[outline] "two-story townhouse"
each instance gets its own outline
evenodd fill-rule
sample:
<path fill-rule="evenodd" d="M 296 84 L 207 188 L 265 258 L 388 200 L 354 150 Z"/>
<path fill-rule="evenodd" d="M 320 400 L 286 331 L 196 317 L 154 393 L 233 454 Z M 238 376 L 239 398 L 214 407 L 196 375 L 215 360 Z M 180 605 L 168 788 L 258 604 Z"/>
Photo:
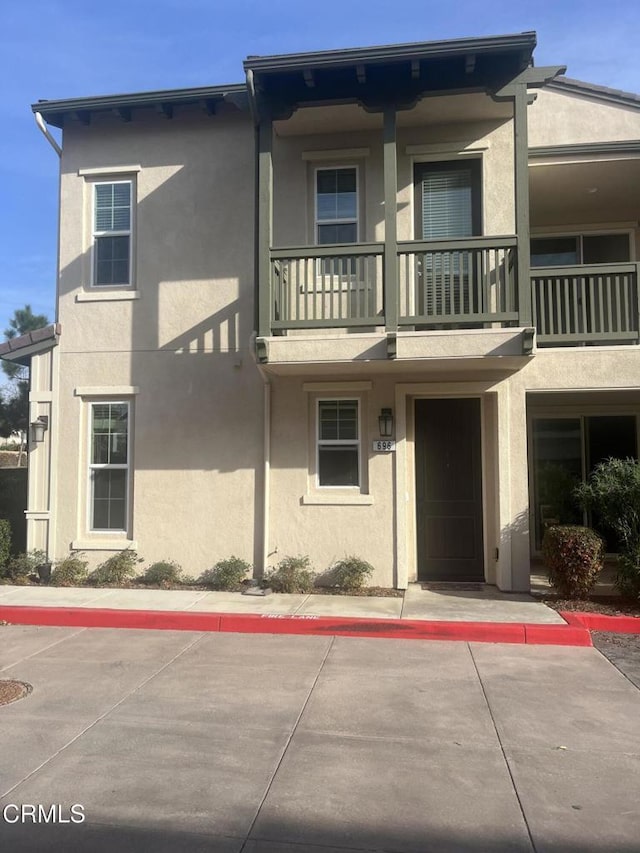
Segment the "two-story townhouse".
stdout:
<path fill-rule="evenodd" d="M 374 584 L 403 588 L 413 580 L 485 581 L 506 590 L 528 590 L 530 566 L 546 523 L 574 519 L 571 486 L 606 455 L 637 456 L 640 406 L 640 339 L 637 249 L 640 206 L 640 98 L 564 78 L 564 67 L 534 67 L 535 33 L 514 35 L 246 59 L 246 84 L 38 103 L 32 108 L 46 123 L 62 129 L 57 323 L 45 332 L 3 346 L 0 356 L 31 362 L 31 418 L 39 438 L 30 447 L 29 546 L 45 548 L 52 559 L 79 548 L 97 561 L 117 549 L 134 547 L 147 559 L 175 558 L 193 575 L 232 552 L 253 560 L 259 572 L 285 554 L 306 553 L 319 569 L 349 552 L 375 565 Z"/>

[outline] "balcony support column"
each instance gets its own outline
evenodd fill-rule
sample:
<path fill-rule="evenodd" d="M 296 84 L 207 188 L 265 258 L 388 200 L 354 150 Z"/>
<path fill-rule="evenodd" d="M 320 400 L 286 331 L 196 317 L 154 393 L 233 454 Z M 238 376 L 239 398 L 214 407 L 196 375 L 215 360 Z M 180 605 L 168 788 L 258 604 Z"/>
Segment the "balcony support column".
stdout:
<path fill-rule="evenodd" d="M 389 343 L 388 352 L 390 357 L 395 356 L 395 338 L 398 328 L 398 282 L 397 229 L 397 153 L 396 130 L 396 106 L 385 106 L 383 113 L 384 193 L 385 215 L 384 254 L 384 305 L 386 328 Z"/>
<path fill-rule="evenodd" d="M 528 103 L 527 82 L 521 82 L 514 85 L 514 157 L 515 179 L 515 220 L 517 239 L 517 275 L 518 297 L 519 325 L 527 327 L 532 326 L 532 292 L 530 274 L 530 231 L 528 155 L 528 136 L 527 113 Z"/>
<path fill-rule="evenodd" d="M 258 136 L 258 190 L 257 194 L 258 214 L 258 234 L 257 293 L 258 315 L 257 330 L 259 338 L 269 337 L 271 333 L 272 310 L 273 298 L 271 284 L 271 269 L 270 252 L 272 244 L 273 224 L 273 164 L 272 155 L 273 135 L 272 120 L 270 116 L 261 119 L 257 132 Z"/>

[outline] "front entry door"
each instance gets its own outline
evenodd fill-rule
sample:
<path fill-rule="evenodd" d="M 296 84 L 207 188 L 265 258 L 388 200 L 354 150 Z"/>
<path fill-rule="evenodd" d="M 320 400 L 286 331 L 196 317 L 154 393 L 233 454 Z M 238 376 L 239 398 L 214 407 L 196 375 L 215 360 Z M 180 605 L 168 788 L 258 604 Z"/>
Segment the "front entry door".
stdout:
<path fill-rule="evenodd" d="M 466 581 L 484 581 L 482 517 L 481 440 L 481 411 L 479 398 L 417 400 L 415 404 L 415 432 L 418 580 Z"/>

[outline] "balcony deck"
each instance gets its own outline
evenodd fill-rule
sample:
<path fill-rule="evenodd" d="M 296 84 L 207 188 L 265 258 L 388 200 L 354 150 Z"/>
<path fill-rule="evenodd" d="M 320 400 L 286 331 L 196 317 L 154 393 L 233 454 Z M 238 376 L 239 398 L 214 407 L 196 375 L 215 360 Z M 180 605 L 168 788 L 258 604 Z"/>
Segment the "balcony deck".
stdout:
<path fill-rule="evenodd" d="M 396 281 L 390 290 L 385 279 L 385 243 L 375 243 L 270 249 L 271 333 L 276 336 L 303 330 L 342 329 L 356 331 L 387 331 L 389 298 L 397 300 L 397 331 L 435 332 L 450 331 L 513 329 L 526 327 L 519 304 L 517 281 L 517 240 L 515 236 L 470 238 L 448 241 L 402 241 L 397 244 Z M 531 271 L 530 299 L 537 343 L 541 346 L 636 344 L 640 342 L 640 307 L 638 289 L 640 263 L 628 263 L 536 268 Z"/>

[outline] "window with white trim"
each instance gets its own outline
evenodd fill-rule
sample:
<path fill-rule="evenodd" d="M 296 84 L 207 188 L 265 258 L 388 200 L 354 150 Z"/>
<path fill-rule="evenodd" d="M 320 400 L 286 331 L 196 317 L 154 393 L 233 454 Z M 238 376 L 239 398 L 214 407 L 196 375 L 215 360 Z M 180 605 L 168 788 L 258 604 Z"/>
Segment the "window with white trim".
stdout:
<path fill-rule="evenodd" d="M 130 406 L 129 402 L 95 402 L 90 404 L 89 508 L 89 527 L 91 531 L 110 531 L 127 532 L 130 466 L 129 460 Z"/>
<path fill-rule="evenodd" d="M 132 211 L 133 183 L 130 179 L 125 181 L 99 182 L 93 183 L 93 214 L 92 218 L 93 250 L 93 269 L 92 282 L 95 287 L 118 286 L 129 286 L 132 282 Z"/>
<path fill-rule="evenodd" d="M 347 167 L 317 168 L 315 180 L 315 243 L 320 246 L 335 244 L 358 243 L 359 225 L 358 175 L 356 166 Z M 321 263 L 318 272 L 324 275 L 352 275 L 355 271 L 355 258 L 327 258 Z"/>
<path fill-rule="evenodd" d="M 360 487 L 360 412 L 359 399 L 322 399 L 317 401 L 317 467 L 318 487 Z"/>

